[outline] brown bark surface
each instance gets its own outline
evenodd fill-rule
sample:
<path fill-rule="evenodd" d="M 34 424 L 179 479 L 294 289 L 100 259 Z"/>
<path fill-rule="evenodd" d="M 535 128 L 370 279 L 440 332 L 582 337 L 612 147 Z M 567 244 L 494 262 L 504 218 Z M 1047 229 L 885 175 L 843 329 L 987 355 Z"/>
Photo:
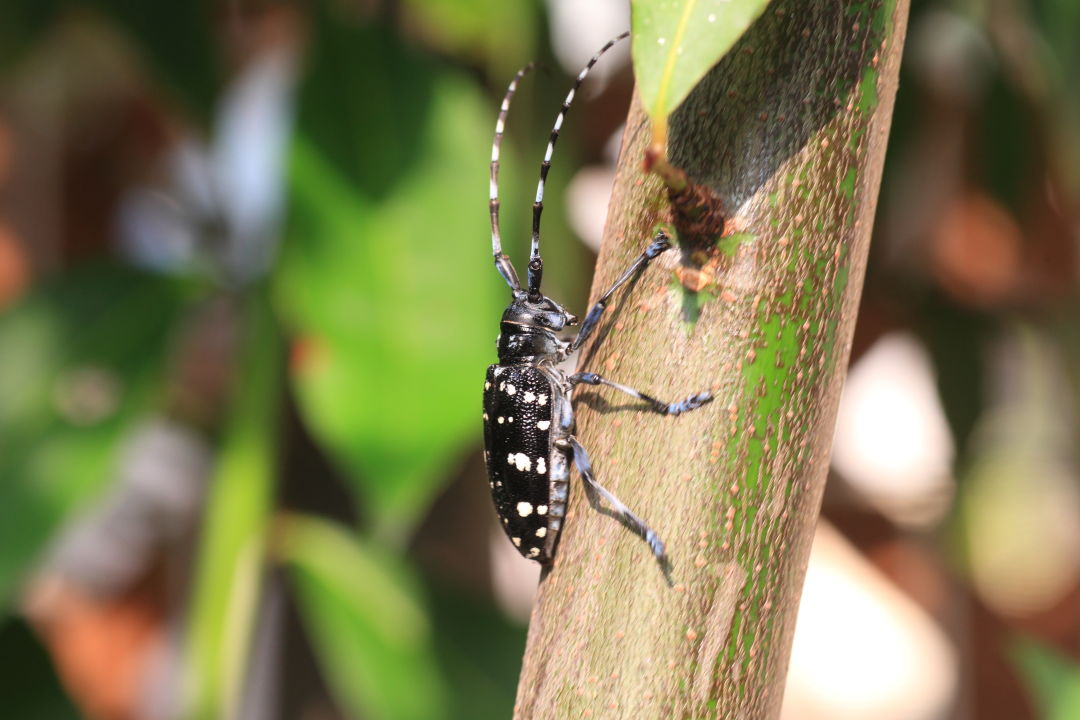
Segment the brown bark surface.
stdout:
<path fill-rule="evenodd" d="M 553 569 L 544 576 L 532 618 L 514 717 L 547 720 L 562 718 L 773 718 L 778 716 L 799 594 L 828 465 L 835 413 L 845 372 L 867 255 L 907 16 L 907 1 L 776 0 L 671 118 L 670 160 L 718 194 L 730 214 L 724 236 L 711 253 L 668 252 L 617 298 L 582 360 L 584 368 L 671 401 L 709 387 L 717 399 L 704 409 L 674 419 L 647 413 L 626 396 L 586 387 L 578 397 L 578 435 L 589 450 L 598 479 L 652 525 L 666 543 L 673 565 L 670 586 L 642 542 L 609 517 L 591 511 L 578 483 L 573 483 L 570 511 Z M 636 102 L 630 112 L 593 293 L 596 298 L 643 248 L 658 223 L 671 221 L 666 194 L 658 180 L 641 172 L 649 122 Z"/>

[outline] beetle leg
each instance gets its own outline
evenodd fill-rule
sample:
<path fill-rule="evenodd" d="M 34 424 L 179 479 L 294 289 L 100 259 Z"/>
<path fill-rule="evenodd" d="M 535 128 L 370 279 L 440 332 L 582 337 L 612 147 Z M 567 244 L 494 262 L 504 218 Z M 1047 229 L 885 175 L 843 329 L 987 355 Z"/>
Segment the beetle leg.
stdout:
<path fill-rule="evenodd" d="M 670 238 L 664 230 L 659 230 L 651 243 L 644 251 L 600 298 L 592 307 L 586 317 L 577 336 L 570 345 L 567 354 L 571 353 L 583 345 L 597 325 L 612 295 L 636 273 L 654 259 L 671 247 Z"/>
<path fill-rule="evenodd" d="M 600 513 L 613 517 L 644 540 L 649 546 L 666 576 L 671 567 L 666 553 L 664 544 L 657 534 L 614 495 L 596 481 L 587 452 L 575 437 L 570 436 L 566 439 L 572 450 L 574 462 L 582 476 L 586 495 L 593 508 Z M 612 509 L 604 508 L 600 501 L 601 496 Z"/>
<path fill-rule="evenodd" d="M 678 415 L 701 407 L 711 401 L 714 397 L 708 391 L 692 395 L 683 400 L 673 403 L 666 403 L 635 389 L 607 379 L 595 373 L 586 372 L 572 374 L 568 379 L 572 385 L 582 384 L 607 386 L 649 403 L 650 409 L 662 415 Z"/>

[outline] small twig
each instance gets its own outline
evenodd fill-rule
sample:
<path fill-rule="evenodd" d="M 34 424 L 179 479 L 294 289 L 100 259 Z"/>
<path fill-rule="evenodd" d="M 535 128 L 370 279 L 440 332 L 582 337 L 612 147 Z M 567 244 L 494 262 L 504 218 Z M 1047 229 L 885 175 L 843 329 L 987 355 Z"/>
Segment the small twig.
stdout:
<path fill-rule="evenodd" d="M 673 224 L 678 232 L 680 243 L 694 248 L 711 247 L 724 231 L 725 215 L 722 202 L 715 192 L 706 186 L 698 184 L 691 180 L 685 171 L 669 163 L 663 146 L 654 143 L 645 150 L 643 169 L 656 175 L 664 182 L 674 211 Z"/>

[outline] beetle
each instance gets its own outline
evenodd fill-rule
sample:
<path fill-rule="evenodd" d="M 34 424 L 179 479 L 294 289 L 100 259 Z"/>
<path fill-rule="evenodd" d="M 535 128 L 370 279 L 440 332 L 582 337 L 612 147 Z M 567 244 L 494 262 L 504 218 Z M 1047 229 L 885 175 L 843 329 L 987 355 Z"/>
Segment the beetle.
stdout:
<path fill-rule="evenodd" d="M 578 323 L 578 318 L 540 291 L 544 264 L 540 254 L 540 224 L 545 184 L 555 144 L 574 97 L 591 68 L 607 50 L 630 33 L 624 33 L 608 42 L 579 73 L 557 116 L 542 163 L 533 210 L 531 248 L 526 285 L 523 289 L 511 260 L 502 250 L 500 237 L 498 179 L 500 147 L 510 103 L 521 79 L 534 65 L 522 67 L 510 83 L 498 112 L 490 164 L 490 214 L 494 265 L 511 290 L 512 300 L 502 315 L 497 343 L 498 363 L 487 368 L 483 397 L 485 456 L 492 498 L 503 529 L 521 555 L 545 565 L 552 562 L 565 515 L 571 462 L 579 470 L 589 502 L 596 510 L 612 515 L 644 540 L 663 569 L 669 567 L 664 543 L 652 529 L 596 480 L 586 450 L 574 435 L 575 425 L 572 394 L 577 385 L 607 386 L 645 402 L 644 408 L 665 415 L 678 415 L 698 408 L 713 400 L 709 392 L 696 393 L 679 402 L 667 403 L 591 372 L 565 373 L 558 365 L 585 343 L 597 326 L 614 293 L 671 246 L 668 234 L 659 230 L 651 242 L 591 308 L 575 337 L 563 340 L 558 333 Z"/>

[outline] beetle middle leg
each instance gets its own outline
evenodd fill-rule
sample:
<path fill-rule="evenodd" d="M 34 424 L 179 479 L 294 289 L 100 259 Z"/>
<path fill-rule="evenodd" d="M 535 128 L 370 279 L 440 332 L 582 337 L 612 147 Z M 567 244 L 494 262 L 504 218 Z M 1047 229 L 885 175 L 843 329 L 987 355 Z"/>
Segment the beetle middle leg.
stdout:
<path fill-rule="evenodd" d="M 652 529 L 613 494 L 596 481 L 587 452 L 577 439 L 571 435 L 563 441 L 571 448 L 574 462 L 582 476 L 584 489 L 591 506 L 598 512 L 613 517 L 645 541 L 649 546 L 665 574 L 667 576 L 670 570 L 670 562 L 666 554 L 664 543 Z M 599 502 L 601 497 L 612 509 L 606 508 Z"/>
<path fill-rule="evenodd" d="M 683 400 L 673 403 L 666 403 L 651 396 L 628 386 L 607 379 L 595 373 L 587 372 L 580 372 L 569 376 L 568 381 L 573 385 L 581 384 L 596 385 L 602 385 L 613 388 L 638 399 L 645 401 L 651 410 L 663 415 L 677 415 L 697 409 L 710 402 L 713 398 L 710 392 L 704 392 L 689 396 Z"/>

